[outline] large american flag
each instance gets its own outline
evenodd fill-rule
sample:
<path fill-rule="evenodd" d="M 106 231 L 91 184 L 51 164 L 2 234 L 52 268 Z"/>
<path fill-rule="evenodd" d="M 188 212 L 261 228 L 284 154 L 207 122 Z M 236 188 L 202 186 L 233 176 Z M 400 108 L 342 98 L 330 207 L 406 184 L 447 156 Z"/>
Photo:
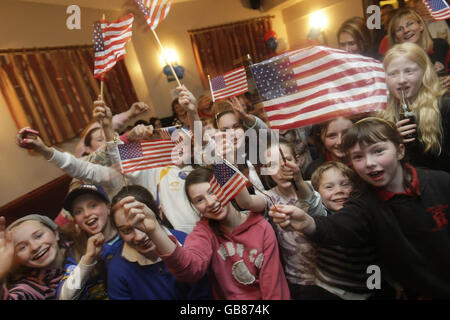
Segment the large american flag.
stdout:
<path fill-rule="evenodd" d="M 209 181 L 210 184 L 215 195 L 216 195 L 222 206 L 224 206 L 231 200 L 246 186 L 247 180 L 241 173 L 236 171 L 224 163 L 220 164 L 216 164 L 213 170 L 213 174 Z"/>
<path fill-rule="evenodd" d="M 248 85 L 245 68 L 244 67 L 240 67 L 229 72 L 223 75 L 211 79 L 211 85 L 212 97 L 214 101 L 222 100 L 231 97 L 244 93 L 248 91 Z"/>
<path fill-rule="evenodd" d="M 94 24 L 94 50 L 95 54 L 94 73 L 94 77 L 102 79 L 107 71 L 114 67 L 117 61 L 123 58 L 126 53 L 125 46 L 127 42 L 131 39 L 132 33 L 132 26 L 134 18 L 133 14 L 130 13 L 124 17 L 110 23 L 104 20 L 96 21 Z"/>
<path fill-rule="evenodd" d="M 386 108 L 387 102 L 387 90 L 385 80 L 385 72 L 381 63 L 377 60 L 337 49 L 319 46 L 314 46 L 289 52 L 251 66 L 258 91 L 262 99 L 264 108 L 272 129 L 293 129 L 329 120 L 339 116 L 347 116 Z"/>
<path fill-rule="evenodd" d="M 173 152 L 177 142 L 167 139 L 160 139 L 162 140 L 138 141 L 118 145 L 122 173 L 125 173 L 159 167 L 164 167 L 176 164 L 179 156 L 176 152 Z"/>
<path fill-rule="evenodd" d="M 138 5 L 143 13 L 145 18 L 146 22 L 152 30 L 155 30 L 159 23 L 166 18 L 171 8 L 172 4 L 172 0 L 135 0 Z"/>
<path fill-rule="evenodd" d="M 450 18 L 450 8 L 446 1 L 442 0 L 423 0 L 423 2 L 429 11 L 432 17 L 436 20 L 445 20 Z"/>

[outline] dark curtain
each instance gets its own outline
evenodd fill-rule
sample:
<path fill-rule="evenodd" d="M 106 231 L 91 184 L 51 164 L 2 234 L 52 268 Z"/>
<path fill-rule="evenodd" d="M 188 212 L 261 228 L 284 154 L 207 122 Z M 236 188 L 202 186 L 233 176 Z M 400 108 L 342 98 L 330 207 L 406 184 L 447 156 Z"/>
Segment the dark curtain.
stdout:
<path fill-rule="evenodd" d="M 272 26 L 271 20 L 272 16 L 268 16 L 259 18 L 222 25 L 188 31 L 191 41 L 197 66 L 203 87 L 209 89 L 208 75 L 212 78 L 225 73 L 242 64 L 243 58 L 249 55 L 253 63 L 262 61 L 274 55 L 273 51 L 267 47 L 264 41 L 264 36 L 267 31 L 271 30 Z"/>
<path fill-rule="evenodd" d="M 100 86 L 99 81 L 93 78 L 93 69 L 94 59 L 92 46 L 71 47 L 11 50 L 0 54 L 0 89 L 18 129 L 25 126 L 29 126 L 39 131 L 41 137 L 47 145 L 53 145 L 66 141 L 75 137 L 84 129 L 91 120 L 93 101 L 97 99 L 100 92 Z M 115 67 L 106 74 L 104 86 L 104 99 L 107 105 L 112 108 L 113 113 L 119 113 L 128 109 L 137 99 L 135 92 L 123 60 L 117 63 Z"/>

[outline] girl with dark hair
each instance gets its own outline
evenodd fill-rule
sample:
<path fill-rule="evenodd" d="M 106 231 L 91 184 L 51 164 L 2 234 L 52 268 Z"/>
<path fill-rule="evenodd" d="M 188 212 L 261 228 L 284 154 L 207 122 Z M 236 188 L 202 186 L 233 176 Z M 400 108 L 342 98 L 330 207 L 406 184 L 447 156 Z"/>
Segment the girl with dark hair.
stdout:
<path fill-rule="evenodd" d="M 130 225 L 141 225 L 156 247 L 160 256 L 169 269 L 178 279 L 188 281 L 197 281 L 208 273 L 215 299 L 249 299 L 253 300 L 290 299 L 289 291 L 281 263 L 276 238 L 273 230 L 269 223 L 259 214 L 237 210 L 229 201 L 225 206 L 221 203 L 213 192 L 209 182 L 212 175 L 212 170 L 202 167 L 191 172 L 186 179 L 185 191 L 190 203 L 200 215 L 201 219 L 194 229 L 187 237 L 183 248 L 170 238 L 158 222 L 153 212 L 145 205 L 132 197 L 124 198 L 119 202 L 127 216 Z M 244 187 L 241 192 L 248 192 Z"/>
<path fill-rule="evenodd" d="M 159 257 L 156 251 L 156 247 L 145 231 L 142 225 L 132 225 L 127 221 L 125 212 L 119 202 L 126 197 L 132 197 L 150 210 L 154 215 L 159 224 L 169 226 L 169 228 L 162 227 L 168 236 L 180 245 L 184 243 L 186 236 L 185 232 L 170 229 L 170 223 L 161 220 L 165 218 L 158 214 L 158 207 L 150 192 L 142 186 L 137 185 L 125 186 L 112 200 L 111 221 L 116 226 L 124 242 L 119 252 L 111 260 L 108 270 L 108 294 L 110 299 L 127 300 L 139 300 L 143 299 L 154 300 L 199 300 L 212 298 L 210 286 L 205 276 L 195 283 L 179 282 L 169 271 L 164 263 Z"/>
<path fill-rule="evenodd" d="M 390 279 L 400 287 L 409 299 L 426 298 L 450 299 L 450 239 L 449 235 L 450 203 L 450 175 L 446 172 L 419 169 L 405 162 L 405 148 L 402 137 L 393 123 L 379 118 L 366 118 L 354 124 L 343 136 L 342 148 L 349 158 L 355 171 L 361 179 L 367 183 L 367 188 L 361 190 L 359 195 L 348 200 L 338 214 L 325 217 L 311 217 L 299 208 L 291 206 L 272 208 L 270 214 L 284 227 L 290 227 L 306 235 L 313 241 L 321 245 L 341 245 L 348 248 L 374 245 L 383 279 Z"/>
<path fill-rule="evenodd" d="M 313 172 L 322 164 L 327 161 L 332 161 L 345 162 L 345 156 L 341 149 L 341 141 L 344 130 L 352 126 L 352 121 L 345 117 L 337 117 L 337 118 L 321 123 L 313 125 L 311 135 L 312 133 L 313 142 L 319 154 L 318 158 L 312 161 L 306 168 L 304 176 L 305 180 L 310 180 Z"/>

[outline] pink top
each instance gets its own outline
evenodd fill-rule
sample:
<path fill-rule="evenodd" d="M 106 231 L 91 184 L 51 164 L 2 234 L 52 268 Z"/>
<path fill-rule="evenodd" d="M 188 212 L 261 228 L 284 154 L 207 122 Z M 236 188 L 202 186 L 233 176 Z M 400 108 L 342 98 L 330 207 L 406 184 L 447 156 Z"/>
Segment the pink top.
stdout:
<path fill-rule="evenodd" d="M 290 295 L 284 272 L 281 264 L 276 236 L 271 226 L 261 215 L 251 213 L 246 221 L 231 232 L 219 237 L 215 235 L 209 226 L 207 219 L 201 219 L 193 230 L 187 237 L 183 247 L 178 245 L 173 254 L 161 256 L 171 272 L 181 281 L 194 282 L 203 277 L 208 270 L 213 293 L 215 299 L 258 300 L 290 300 Z"/>

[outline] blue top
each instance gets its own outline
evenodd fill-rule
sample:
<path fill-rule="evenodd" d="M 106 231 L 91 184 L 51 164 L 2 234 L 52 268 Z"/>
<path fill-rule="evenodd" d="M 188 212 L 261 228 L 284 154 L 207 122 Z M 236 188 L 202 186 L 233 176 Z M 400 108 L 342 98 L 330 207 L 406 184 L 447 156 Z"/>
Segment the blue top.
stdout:
<path fill-rule="evenodd" d="M 142 266 L 135 262 L 130 262 L 122 257 L 120 249 L 111 260 L 108 269 L 108 294 L 110 299 L 123 300 L 205 300 L 212 299 L 211 288 L 206 276 L 196 283 L 189 283 L 178 281 L 169 271 L 163 261 L 158 262 L 152 265 Z M 183 232 L 174 230 L 169 230 L 182 245 L 187 235 Z"/>
<path fill-rule="evenodd" d="M 94 270 L 90 276 L 83 289 L 77 299 L 82 300 L 101 300 L 108 299 L 107 292 L 105 286 L 105 277 Z M 117 251 L 120 253 L 123 245 L 123 241 L 118 233 L 113 239 L 103 244 L 102 250 L 99 257 L 105 263 L 105 267 L 108 268 L 109 264 Z M 57 288 L 58 293 L 61 289 L 63 284 L 71 274 L 77 266 L 78 264 L 71 249 L 69 249 L 69 253 L 65 260 L 64 269 L 64 275 Z M 101 268 L 103 273 L 107 271 L 103 268 Z"/>

